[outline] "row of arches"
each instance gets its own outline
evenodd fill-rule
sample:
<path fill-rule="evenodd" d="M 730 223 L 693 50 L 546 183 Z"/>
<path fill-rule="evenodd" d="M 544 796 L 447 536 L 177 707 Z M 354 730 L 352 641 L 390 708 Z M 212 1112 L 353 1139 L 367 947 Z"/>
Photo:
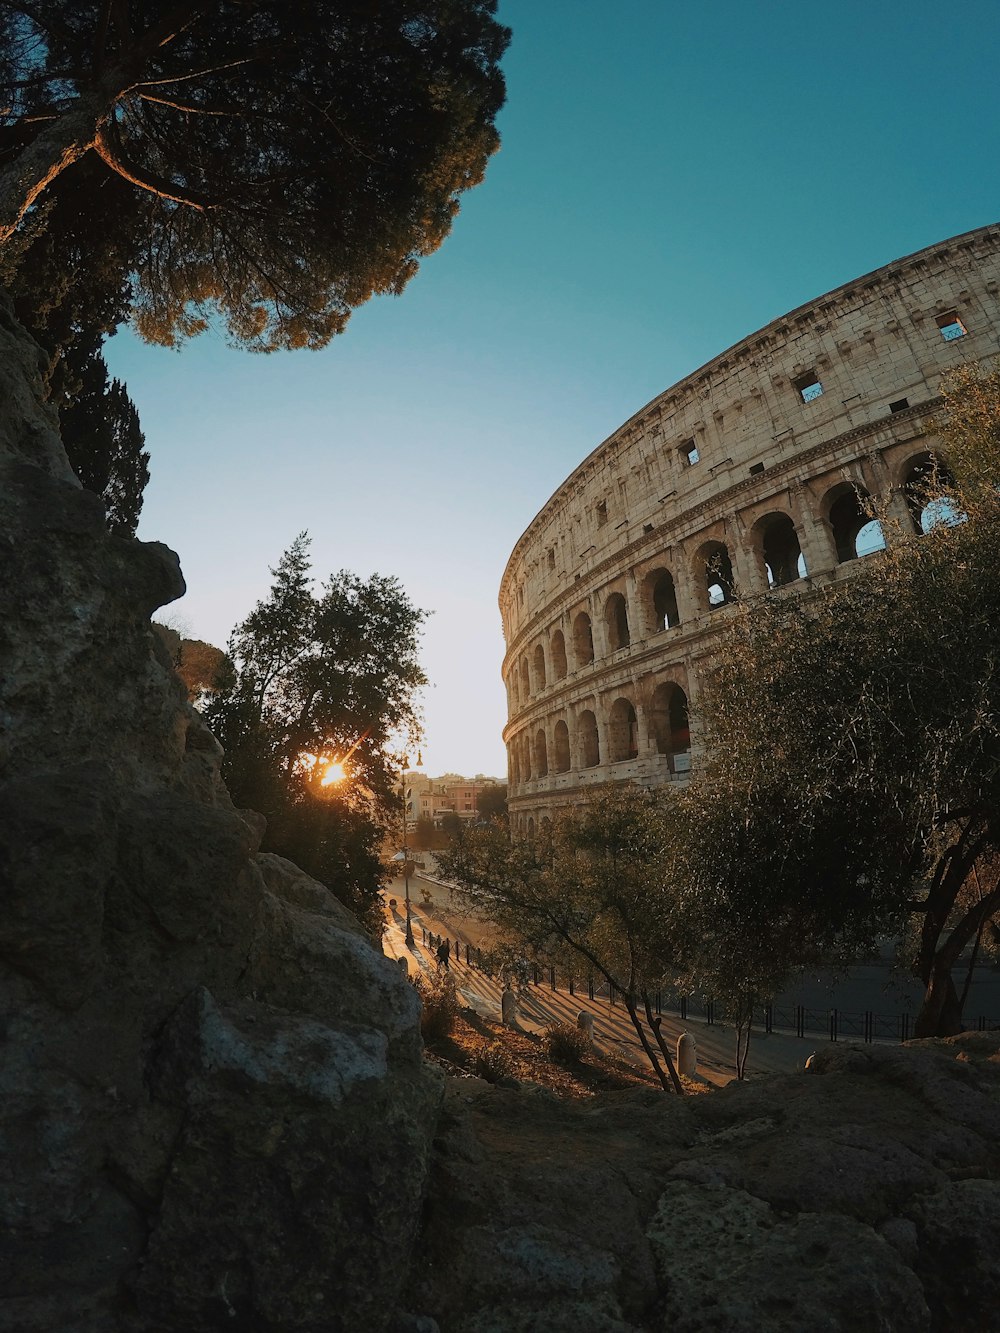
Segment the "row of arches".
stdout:
<path fill-rule="evenodd" d="M 617 588 L 606 596 L 598 620 L 598 635 L 589 610 L 578 610 L 564 631 L 559 627 L 519 658 L 507 679 L 511 706 L 523 706 L 549 685 L 596 661 L 596 643 L 608 655 L 632 645 L 634 625 L 637 638 L 645 639 L 679 626 L 683 620 L 736 601 L 740 584 L 734 566 L 734 555 L 723 540 L 709 540 L 698 546 L 688 568 L 681 568 L 681 596 L 673 572 L 663 565 L 648 572 L 636 586 L 637 605 L 631 610 L 625 595 Z M 774 510 L 757 520 L 749 532 L 750 563 L 744 566 L 744 580 L 752 592 L 769 591 L 807 577 L 810 573 L 801 532 L 790 513 Z M 887 541 L 880 521 L 871 514 L 869 493 L 856 483 L 840 482 L 826 493 L 821 504 L 822 525 L 828 539 L 824 567 L 846 563 L 884 549 Z M 915 532 L 925 532 L 937 522 L 956 522 L 959 516 L 946 496 L 952 480 L 946 469 L 930 453 L 924 452 L 908 460 L 899 489 L 905 503 L 901 517 L 907 514 Z"/>
<path fill-rule="evenodd" d="M 691 747 L 688 700 L 685 691 L 674 682 L 661 682 L 653 691 L 642 719 L 636 704 L 624 694 L 614 699 L 603 716 L 599 717 L 593 708 L 585 707 L 556 718 L 549 728 L 543 725 L 514 737 L 509 744 L 510 780 L 513 786 L 550 775 L 594 768 L 604 763 L 614 764 L 638 758 L 642 751 L 671 757 L 688 753 Z M 643 721 L 645 725 L 646 745 L 642 746 Z"/>

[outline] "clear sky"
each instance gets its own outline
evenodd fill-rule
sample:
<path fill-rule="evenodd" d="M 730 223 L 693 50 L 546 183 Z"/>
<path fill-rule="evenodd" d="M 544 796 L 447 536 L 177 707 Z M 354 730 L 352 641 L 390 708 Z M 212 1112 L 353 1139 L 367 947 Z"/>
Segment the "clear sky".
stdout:
<path fill-rule="evenodd" d="M 426 771 L 506 774 L 498 583 L 517 537 L 568 473 L 613 430 L 663 389 L 770 320 L 856 276 L 938 240 L 1000 219 L 998 179 L 1000 8 L 996 1 L 856 0 L 813 6 L 779 0 L 617 0 L 501 0 L 500 15 L 515 34 L 505 64 L 509 100 L 500 120 L 503 145 L 482 186 L 465 197 L 452 235 L 401 296 L 360 309 L 329 349 L 259 356 L 233 350 L 211 333 L 175 352 L 142 346 L 126 331 L 108 345 L 108 361 L 137 402 L 153 462 L 139 537 L 165 541 L 180 553 L 189 592 L 164 614 L 188 635 L 224 645 L 230 631 L 270 586 L 269 569 L 302 528 L 310 532 L 317 576 L 340 569 L 398 575 L 415 603 L 433 612 L 424 634 Z"/>

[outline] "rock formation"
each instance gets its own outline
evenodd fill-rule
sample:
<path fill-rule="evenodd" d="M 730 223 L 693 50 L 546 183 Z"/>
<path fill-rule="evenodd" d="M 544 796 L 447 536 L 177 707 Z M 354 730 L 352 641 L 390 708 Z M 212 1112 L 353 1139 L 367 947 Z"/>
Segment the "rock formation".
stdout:
<path fill-rule="evenodd" d="M 505 1091 L 469 1078 L 450 1085 L 439 1130 L 425 1220 L 406 1304 L 434 1315 L 444 1333 L 868 1333 L 997 1333 L 1000 1317 L 1000 1034 L 990 1033 L 891 1047 L 829 1046 L 817 1055 L 809 1071 L 680 1100 L 654 1091 L 608 1094 L 584 1102 L 561 1102 L 544 1091 Z"/>
<path fill-rule="evenodd" d="M 259 854 L 261 818 L 235 810 L 219 778 L 219 748 L 189 706 L 148 617 L 183 590 L 176 559 L 165 547 L 108 537 L 99 502 L 75 483 L 38 390 L 38 352 L 0 305 L 0 1325 L 5 1333 L 503 1333 L 799 1333 L 987 1333 L 1000 1327 L 1000 1039 L 993 1033 L 896 1048 L 829 1047 L 800 1075 L 681 1101 L 658 1092 L 617 1094 L 569 1105 L 533 1089 L 500 1090 L 469 1078 L 442 1085 L 421 1060 L 416 994 L 324 888 L 278 857 Z"/>
<path fill-rule="evenodd" d="M 184 591 L 177 559 L 167 548 L 108 536 L 99 499 L 80 488 L 65 462 L 53 417 L 40 401 L 38 351 L 0 307 L 0 1073 L 0 1327 L 12 1333 L 236 1329 L 379 1330 L 390 1320 L 417 1222 L 441 1085 L 422 1063 L 416 994 L 327 891 L 280 858 L 258 854 L 260 818 L 235 810 L 219 777 L 219 748 L 191 708 L 150 625 L 150 613 Z"/>

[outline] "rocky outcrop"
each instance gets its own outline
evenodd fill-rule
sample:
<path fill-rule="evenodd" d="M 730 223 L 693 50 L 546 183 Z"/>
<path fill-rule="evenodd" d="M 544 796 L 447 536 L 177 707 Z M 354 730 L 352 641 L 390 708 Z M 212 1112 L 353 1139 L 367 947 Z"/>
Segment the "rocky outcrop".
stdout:
<path fill-rule="evenodd" d="M 260 819 L 234 809 L 219 776 L 220 748 L 191 709 L 149 618 L 184 590 L 177 559 L 166 547 L 109 537 L 98 498 L 81 489 L 65 462 L 53 419 L 39 397 L 38 351 L 0 307 L 0 1225 L 0 1327 L 13 1333 L 163 1333 L 167 1330 L 380 1330 L 391 1321 L 419 1213 L 441 1083 L 422 1063 L 416 995 L 328 892 L 281 858 L 259 855 Z"/>
<path fill-rule="evenodd" d="M 997 1333 L 1000 1317 L 1000 1033 L 889 1047 L 830 1046 L 816 1057 L 809 1071 L 678 1101 L 653 1092 L 607 1094 L 589 1101 L 566 1104 L 541 1091 L 506 1091 L 467 1078 L 450 1086 L 436 1144 L 432 1183 L 406 1305 L 434 1318 L 443 1333 L 836 1333 Z"/>

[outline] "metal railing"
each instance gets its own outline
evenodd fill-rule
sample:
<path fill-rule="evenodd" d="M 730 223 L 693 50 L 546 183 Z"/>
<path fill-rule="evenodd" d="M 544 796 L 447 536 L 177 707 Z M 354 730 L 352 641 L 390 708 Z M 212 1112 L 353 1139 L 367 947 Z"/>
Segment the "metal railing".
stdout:
<path fill-rule="evenodd" d="M 880 1014 L 873 1011 L 851 1011 L 838 1008 L 816 1008 L 802 1005 L 780 1006 L 767 1004 L 755 1013 L 752 1026 L 760 1031 L 799 1037 L 821 1037 L 833 1042 L 843 1039 L 860 1041 L 864 1043 L 906 1041 L 913 1036 L 913 1017 L 907 1012 Z M 554 992 L 562 990 L 569 996 L 586 996 L 589 1000 L 606 999 L 613 1006 L 625 1000 L 621 992 L 591 975 L 586 977 L 559 975 L 555 966 L 528 962 L 524 971 L 528 984 Z M 659 988 L 650 996 L 655 1016 L 676 1015 L 683 1021 L 694 1020 L 710 1025 L 721 1022 L 717 1006 L 711 998 Z M 435 934 L 422 928 L 423 944 L 434 951 L 448 938 L 451 960 L 492 976 L 487 954 L 467 941 Z M 966 1021 L 966 1030 L 986 1031 L 1000 1029 L 1000 1019 L 979 1015 Z"/>

